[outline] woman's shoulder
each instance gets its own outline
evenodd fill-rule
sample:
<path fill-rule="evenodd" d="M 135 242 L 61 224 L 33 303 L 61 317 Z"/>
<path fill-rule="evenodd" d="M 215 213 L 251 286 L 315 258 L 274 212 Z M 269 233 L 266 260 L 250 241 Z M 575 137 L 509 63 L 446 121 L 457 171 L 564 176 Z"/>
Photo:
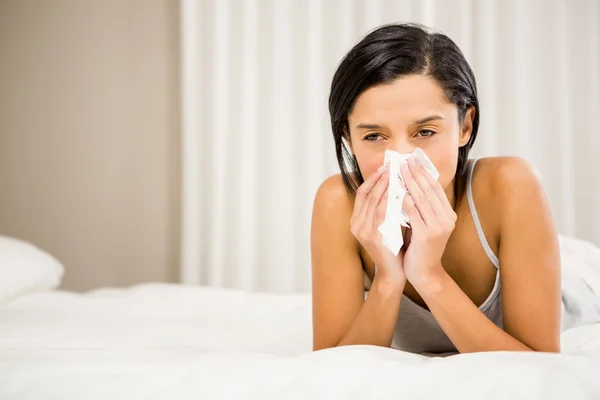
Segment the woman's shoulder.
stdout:
<path fill-rule="evenodd" d="M 501 201 L 506 200 L 506 196 L 514 196 L 523 185 L 530 187 L 532 185 L 541 187 L 541 177 L 538 171 L 532 163 L 524 158 L 516 156 L 499 156 L 495 157 L 489 157 L 479 158 L 473 172 L 474 190 L 476 185 L 480 192 L 484 191 L 497 201 Z"/>
<path fill-rule="evenodd" d="M 312 247 L 316 250 L 323 247 L 322 244 L 326 244 L 328 256 L 347 266 L 356 261 L 357 250 L 361 247 L 349 228 L 354 206 L 354 196 L 348 191 L 340 174 L 336 174 L 325 179 L 319 187 L 316 193 L 313 206 L 311 226 L 311 237 Z"/>
<path fill-rule="evenodd" d="M 317 190 L 314 200 L 313 208 L 314 212 L 324 213 L 330 217 L 341 216 L 348 217 L 352 214 L 354 203 L 354 198 L 347 189 L 341 174 L 336 174 L 328 177 L 322 182 Z"/>
<path fill-rule="evenodd" d="M 472 184 L 473 198 L 479 215 L 488 225 L 493 232 L 500 233 L 501 227 L 505 226 L 507 221 L 515 220 L 515 214 L 521 208 L 529 205 L 543 203 L 547 201 L 539 172 L 532 163 L 522 157 L 508 156 L 500 156 L 498 157 L 487 157 L 478 159 L 473 171 Z M 519 218 L 529 218 L 521 216 Z"/>

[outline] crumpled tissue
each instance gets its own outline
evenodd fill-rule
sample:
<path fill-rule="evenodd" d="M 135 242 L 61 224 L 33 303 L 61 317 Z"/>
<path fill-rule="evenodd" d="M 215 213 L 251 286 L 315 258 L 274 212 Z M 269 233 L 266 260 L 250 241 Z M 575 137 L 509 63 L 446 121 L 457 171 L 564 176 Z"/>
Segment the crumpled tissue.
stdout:
<path fill-rule="evenodd" d="M 412 153 L 403 154 L 390 150 L 386 150 L 384 156 L 384 165 L 389 164 L 389 179 L 387 197 L 387 203 L 385 219 L 377 230 L 383 235 L 383 245 L 396 256 L 404 243 L 402 233 L 402 226 L 409 227 L 409 217 L 402 208 L 404 197 L 407 193 L 401 173 L 401 168 L 411 158 L 416 158 L 422 167 L 436 180 L 439 178 L 439 173 L 432 162 L 427 156 L 423 150 L 417 147 Z"/>

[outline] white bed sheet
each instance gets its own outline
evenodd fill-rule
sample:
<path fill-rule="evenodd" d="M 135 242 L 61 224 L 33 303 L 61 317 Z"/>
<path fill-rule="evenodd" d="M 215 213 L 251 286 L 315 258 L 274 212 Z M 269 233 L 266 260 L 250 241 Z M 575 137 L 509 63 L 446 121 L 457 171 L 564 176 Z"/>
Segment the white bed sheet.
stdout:
<path fill-rule="evenodd" d="M 563 355 L 526 353 L 489 353 L 458 355 L 446 358 L 430 358 L 373 346 L 356 346 L 311 352 L 311 308 L 309 295 L 254 294 L 235 291 L 162 284 L 148 284 L 125 289 L 108 289 L 82 294 L 57 291 L 28 294 L 0 306 L 0 399 L 293 399 L 470 398 L 585 399 L 600 398 L 600 324 L 573 329 L 562 335 Z"/>

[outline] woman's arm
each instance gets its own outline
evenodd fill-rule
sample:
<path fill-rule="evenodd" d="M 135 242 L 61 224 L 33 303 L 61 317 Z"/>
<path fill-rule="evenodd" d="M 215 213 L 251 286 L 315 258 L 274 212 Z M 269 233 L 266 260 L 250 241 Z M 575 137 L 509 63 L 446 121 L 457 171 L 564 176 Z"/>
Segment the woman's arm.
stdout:
<path fill-rule="evenodd" d="M 560 352 L 561 302 L 561 270 L 558 237 L 550 206 L 538 176 L 527 162 L 518 158 L 509 158 L 499 170 L 498 183 L 502 185 L 503 207 L 499 256 L 501 266 L 500 270 L 502 282 L 504 330 L 533 349 L 539 351 Z"/>
<path fill-rule="evenodd" d="M 350 221 L 353 211 L 353 202 L 347 192 L 339 175 L 327 179 L 321 186 L 316 195 L 313 208 L 311 235 L 312 282 L 313 336 L 313 349 L 316 350 L 343 345 L 360 344 L 367 344 L 390 347 L 398 315 L 404 283 L 396 280 L 387 281 L 378 274 L 373 282 L 367 300 L 364 299 L 364 287 L 362 262 L 359 253 L 359 243 L 350 231 Z"/>
<path fill-rule="evenodd" d="M 500 329 L 483 314 L 438 264 L 437 274 L 426 276 L 415 287 L 427 304 L 437 321 L 460 353 L 484 351 L 537 351 L 560 352 L 561 286 L 558 240 L 550 209 L 541 184 L 530 166 L 523 160 L 516 158 L 503 158 L 490 174 L 497 196 L 495 200 L 502 215 L 500 233 L 500 269 L 502 285 L 503 317 L 504 330 Z"/>

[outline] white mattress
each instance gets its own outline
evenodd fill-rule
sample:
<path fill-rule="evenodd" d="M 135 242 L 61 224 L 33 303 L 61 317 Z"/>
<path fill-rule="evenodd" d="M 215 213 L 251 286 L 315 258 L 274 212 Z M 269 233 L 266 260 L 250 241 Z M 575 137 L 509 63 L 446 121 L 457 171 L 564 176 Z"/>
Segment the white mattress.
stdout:
<path fill-rule="evenodd" d="M 531 353 L 486 353 L 459 355 L 446 358 L 427 358 L 394 350 L 370 346 L 352 346 L 311 353 L 311 308 L 309 295 L 254 294 L 224 290 L 161 284 L 152 284 L 123 289 L 107 289 L 84 294 L 55 291 L 26 294 L 0 306 L 0 399 L 314 399 L 448 398 L 471 399 L 505 398 L 550 399 L 600 399 L 600 324 L 573 329 L 562 335 L 563 355 Z"/>

